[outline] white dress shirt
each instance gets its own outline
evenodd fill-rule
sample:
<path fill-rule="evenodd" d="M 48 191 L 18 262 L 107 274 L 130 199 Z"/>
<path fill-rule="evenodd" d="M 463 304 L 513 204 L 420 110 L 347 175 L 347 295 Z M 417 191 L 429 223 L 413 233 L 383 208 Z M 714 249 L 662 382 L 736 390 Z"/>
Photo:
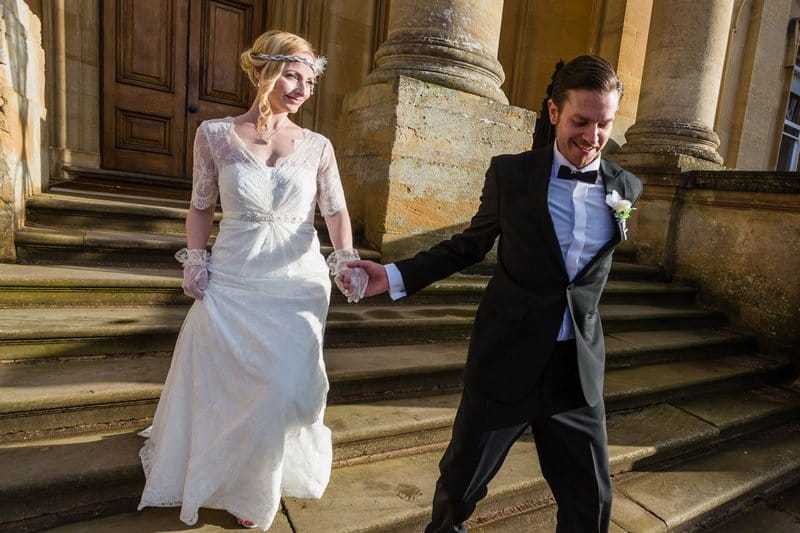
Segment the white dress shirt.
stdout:
<path fill-rule="evenodd" d="M 602 178 L 599 173 L 600 167 L 600 157 L 579 170 L 564 158 L 554 143 L 554 154 L 548 191 L 548 205 L 570 282 L 612 237 L 614 231 L 608 207 L 605 202 L 605 191 Z M 394 301 L 407 295 L 402 276 L 394 263 L 385 265 L 389 286 L 389 295 Z M 558 178 L 558 170 L 562 164 L 573 170 L 587 171 L 598 170 L 598 177 L 593 184 Z M 557 338 L 559 341 L 571 339 L 575 337 L 572 321 L 567 307 Z"/>
<path fill-rule="evenodd" d="M 579 170 L 565 159 L 554 142 L 554 154 L 548 191 L 548 207 L 553 222 L 570 282 L 609 241 L 614 233 L 613 225 L 605 199 L 605 189 L 600 171 L 600 157 Z M 576 180 L 558 179 L 558 171 L 561 165 L 567 166 L 570 170 L 591 171 L 598 170 L 598 176 L 595 182 L 591 184 Z M 557 339 L 560 341 L 574 338 L 575 334 L 569 310 L 565 309 L 564 315 Z"/>

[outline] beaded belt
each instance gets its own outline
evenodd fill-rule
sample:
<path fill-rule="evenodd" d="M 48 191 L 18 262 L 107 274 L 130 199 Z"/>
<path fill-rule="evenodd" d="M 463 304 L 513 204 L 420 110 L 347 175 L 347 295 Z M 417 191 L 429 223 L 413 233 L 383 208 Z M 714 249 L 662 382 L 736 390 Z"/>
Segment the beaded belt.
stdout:
<path fill-rule="evenodd" d="M 232 212 L 223 212 L 223 218 L 236 219 L 254 222 L 267 223 L 284 222 L 294 224 L 301 224 L 307 221 L 307 217 L 281 215 L 271 211 L 248 211 L 238 212 L 234 211 Z"/>

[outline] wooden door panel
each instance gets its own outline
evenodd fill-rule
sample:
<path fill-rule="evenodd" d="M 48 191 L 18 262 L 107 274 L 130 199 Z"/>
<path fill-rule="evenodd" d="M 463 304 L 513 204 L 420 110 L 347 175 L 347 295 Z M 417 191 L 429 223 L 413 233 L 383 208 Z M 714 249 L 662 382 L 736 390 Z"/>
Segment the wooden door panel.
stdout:
<path fill-rule="evenodd" d="M 186 75 L 185 62 L 188 33 L 188 23 L 185 16 L 188 8 L 188 0 L 115 0 L 102 2 L 104 34 L 103 47 L 104 70 L 103 81 L 103 168 L 173 176 L 185 176 L 185 113 Z"/>
<path fill-rule="evenodd" d="M 116 52 L 117 82 L 175 93 L 175 64 L 173 54 L 176 38 L 174 25 L 162 22 L 175 20 L 175 3 L 171 1 L 164 2 L 159 0 L 122 0 L 117 3 L 117 17 L 116 24 L 118 33 Z"/>
<path fill-rule="evenodd" d="M 250 83 L 239 66 L 239 56 L 250 44 L 251 26 L 253 18 L 253 5 L 232 6 L 227 3 L 211 0 L 204 0 L 203 5 L 207 13 L 205 17 L 206 23 L 203 29 L 206 33 L 201 52 L 200 63 L 206 67 L 200 69 L 200 91 L 197 97 L 201 100 L 229 105 L 249 107 L 249 89 Z"/>
<path fill-rule="evenodd" d="M 200 8 L 192 13 L 189 49 L 189 81 L 187 103 L 188 112 L 187 119 L 187 169 L 191 169 L 191 149 L 196 129 L 203 120 L 241 114 L 248 109 L 256 92 L 239 65 L 239 56 L 263 30 L 265 10 L 263 0 L 199 0 Z"/>
<path fill-rule="evenodd" d="M 170 116 L 142 113 L 124 109 L 118 107 L 115 119 L 115 127 L 116 131 L 115 144 L 117 149 L 135 150 L 167 155 L 171 154 L 171 134 L 175 127 Z"/>

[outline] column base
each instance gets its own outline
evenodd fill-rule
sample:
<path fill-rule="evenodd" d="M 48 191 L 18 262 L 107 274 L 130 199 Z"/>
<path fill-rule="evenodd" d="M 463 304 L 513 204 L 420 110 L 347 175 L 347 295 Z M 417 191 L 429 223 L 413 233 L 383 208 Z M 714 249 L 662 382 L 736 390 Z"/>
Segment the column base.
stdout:
<path fill-rule="evenodd" d="M 398 66 L 383 65 L 371 73 L 367 79 L 367 83 L 382 83 L 399 76 L 407 76 L 442 86 L 488 98 L 502 104 L 508 104 L 508 99 L 504 93 L 499 87 L 500 81 L 496 78 L 485 75 L 474 68 L 463 68 L 449 64 L 444 61 L 437 62 L 431 59 L 412 67 L 402 57 L 397 60 Z"/>
<path fill-rule="evenodd" d="M 725 170 L 724 165 L 682 153 L 656 152 L 644 152 L 632 153 L 621 149 L 617 153 L 605 155 L 612 160 L 627 170 L 635 174 L 639 172 L 646 173 L 680 173 L 693 170 Z"/>
<path fill-rule="evenodd" d="M 646 168 L 669 170 L 720 169 L 724 159 L 715 151 L 719 145 L 719 138 L 710 128 L 698 123 L 687 123 L 664 120 L 650 120 L 643 122 L 636 122 L 626 133 L 627 143 L 621 147 L 615 159 L 624 156 L 637 156 L 633 158 Z"/>
<path fill-rule="evenodd" d="M 401 76 L 384 84 L 368 85 L 346 96 L 340 127 L 337 154 L 349 210 L 356 226 L 363 226 L 366 241 L 380 249 L 385 262 L 406 257 L 443 240 L 465 228 L 477 209 L 486 171 L 492 156 L 504 153 L 517 153 L 531 148 L 536 114 L 527 110 L 498 103 L 490 99 Z"/>

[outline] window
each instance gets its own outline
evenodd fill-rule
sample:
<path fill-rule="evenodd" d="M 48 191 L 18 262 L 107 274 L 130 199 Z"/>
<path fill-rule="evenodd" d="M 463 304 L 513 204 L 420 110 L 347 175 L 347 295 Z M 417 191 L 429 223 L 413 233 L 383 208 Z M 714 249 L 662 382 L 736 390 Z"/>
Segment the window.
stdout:
<path fill-rule="evenodd" d="M 798 159 L 800 143 L 800 126 L 796 125 L 791 125 L 788 119 L 785 123 L 779 153 L 777 171 L 798 171 Z"/>
<path fill-rule="evenodd" d="M 779 151 L 777 167 L 777 171 L 798 171 L 800 155 L 800 67 L 794 66 L 794 74 L 791 86 Z"/>

